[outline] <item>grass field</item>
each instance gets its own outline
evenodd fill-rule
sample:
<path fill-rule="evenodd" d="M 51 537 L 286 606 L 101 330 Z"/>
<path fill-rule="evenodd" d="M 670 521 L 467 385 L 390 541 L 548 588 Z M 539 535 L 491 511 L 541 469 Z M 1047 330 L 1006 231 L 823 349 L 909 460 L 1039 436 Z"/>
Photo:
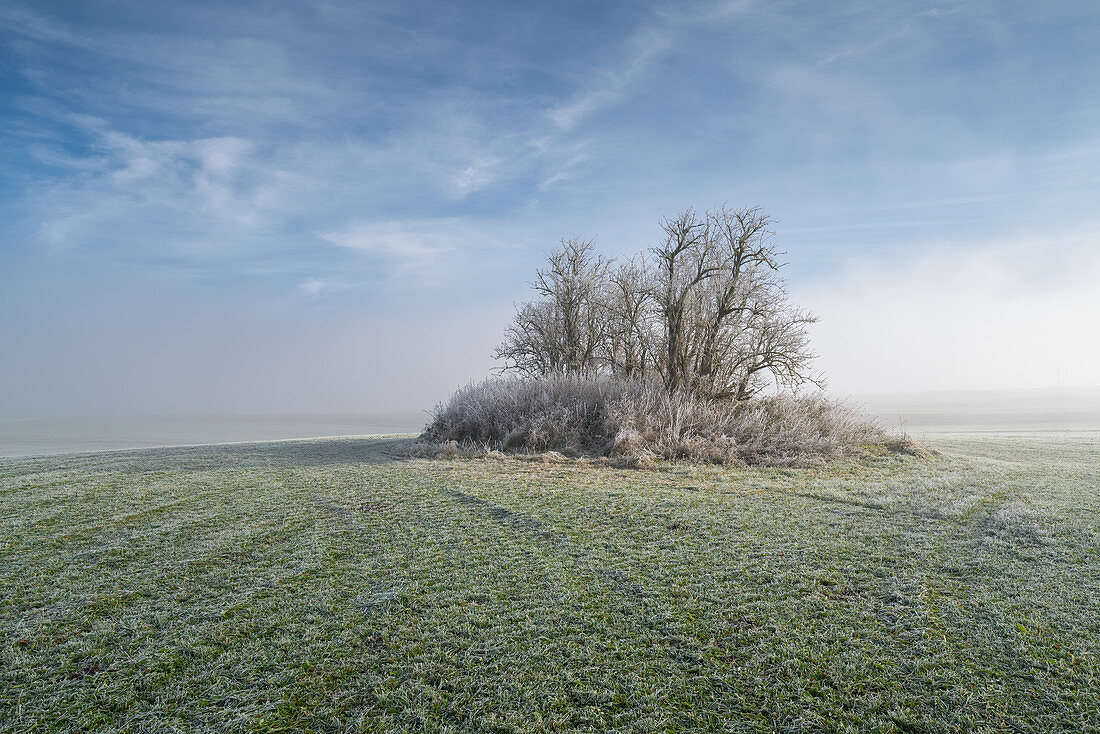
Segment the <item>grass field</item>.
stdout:
<path fill-rule="evenodd" d="M 672 464 L 645 471 L 488 458 L 440 460 L 402 458 L 397 440 L 332 440 L 220 446 L 0 461 L 0 731 L 693 731 L 1100 731 L 1100 437 L 938 439 L 933 460 L 894 455 L 818 469 L 729 468 Z"/>

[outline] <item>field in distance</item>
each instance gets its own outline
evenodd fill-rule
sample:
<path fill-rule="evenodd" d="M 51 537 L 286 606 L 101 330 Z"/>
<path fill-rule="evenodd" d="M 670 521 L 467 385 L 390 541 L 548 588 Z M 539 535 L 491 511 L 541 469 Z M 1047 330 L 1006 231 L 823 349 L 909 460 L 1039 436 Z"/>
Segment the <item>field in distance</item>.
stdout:
<path fill-rule="evenodd" d="M 965 433 L 1015 433 L 1100 431 L 1100 387 L 1062 387 L 1029 389 L 906 393 L 851 396 L 851 401 L 878 420 L 881 426 L 894 430 L 901 430 L 918 437 Z"/>
<path fill-rule="evenodd" d="M 1100 434 L 1078 433 L 1032 438 L 940 437 L 927 444 L 943 453 L 930 460 L 895 455 L 810 470 L 664 464 L 649 470 L 491 458 L 436 460 L 404 457 L 400 439 L 342 439 L 165 449 L 0 461 L 0 731 L 76 730 L 653 731 L 679 730 L 1100 731 Z"/>

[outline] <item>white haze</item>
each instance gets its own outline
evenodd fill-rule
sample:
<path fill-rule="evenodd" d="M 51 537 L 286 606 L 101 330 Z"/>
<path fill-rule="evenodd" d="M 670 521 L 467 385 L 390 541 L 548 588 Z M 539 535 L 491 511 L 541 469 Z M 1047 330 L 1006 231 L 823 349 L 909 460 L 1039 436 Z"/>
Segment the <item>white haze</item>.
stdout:
<path fill-rule="evenodd" d="M 511 314 L 514 299 L 526 297 L 525 278 L 539 263 L 534 259 L 521 267 L 498 269 L 498 284 L 478 287 L 476 274 L 457 274 L 445 285 L 410 279 L 403 294 L 311 300 L 309 293 L 285 299 L 245 288 L 212 290 L 193 283 L 150 279 L 138 287 L 131 280 L 92 273 L 28 284 L 6 281 L 0 335 L 7 348 L 0 352 L 0 417 L 179 414 L 365 413 L 428 410 L 460 385 L 483 377 L 497 366 L 489 356 Z M 821 316 L 811 335 L 833 395 L 1100 385 L 1100 259 L 1088 235 L 1055 242 L 1030 242 L 976 248 L 964 256 L 947 245 L 914 247 L 909 257 L 862 258 L 832 273 L 797 270 L 797 252 L 790 253 L 792 299 Z"/>
<path fill-rule="evenodd" d="M 834 276 L 794 290 L 798 301 L 822 317 L 813 330 L 813 341 L 820 356 L 818 364 L 829 378 L 830 391 L 839 395 L 954 390 L 977 390 L 1100 385 L 1100 258 L 1091 235 L 1059 243 L 1039 241 L 988 247 L 964 253 L 947 245 L 918 249 L 915 254 L 888 263 L 854 264 Z"/>

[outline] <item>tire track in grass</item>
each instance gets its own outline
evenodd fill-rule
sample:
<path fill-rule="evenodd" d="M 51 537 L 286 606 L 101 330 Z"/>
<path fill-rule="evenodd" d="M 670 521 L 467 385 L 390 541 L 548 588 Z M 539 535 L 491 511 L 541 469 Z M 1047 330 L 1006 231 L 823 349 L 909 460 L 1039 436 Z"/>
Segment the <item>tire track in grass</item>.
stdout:
<path fill-rule="evenodd" d="M 701 659 L 661 606 L 656 595 L 637 585 L 625 573 L 601 572 L 601 560 L 536 517 L 433 481 L 411 483 L 401 497 L 408 500 L 405 513 L 385 524 L 397 528 L 407 524 L 418 530 L 453 524 L 458 533 L 473 533 L 484 552 L 469 562 L 488 568 L 510 565 L 510 559 L 543 556 L 554 568 L 547 577 L 575 590 L 579 597 L 567 604 L 557 595 L 539 608 L 553 621 L 526 631 L 506 623 L 485 631 L 491 638 L 481 638 L 480 625 L 456 641 L 469 650 L 476 664 L 486 666 L 489 686 L 508 691 L 511 678 L 501 667 L 511 665 L 502 645 L 511 645 L 553 665 L 545 670 L 557 671 L 554 682 L 545 682 L 546 671 L 523 671 L 530 695 L 538 692 L 539 716 L 596 717 L 606 731 L 613 721 L 633 721 L 635 716 L 650 715 L 669 723 L 680 719 L 682 727 L 706 714 L 688 710 L 687 702 L 698 701 L 721 690 L 700 675 Z M 347 600 L 369 618 L 399 602 L 404 606 L 400 583 L 387 582 L 365 588 L 366 593 Z M 331 497 L 315 497 L 320 510 L 350 525 L 375 524 L 361 512 L 375 509 L 374 495 L 354 503 L 333 502 Z M 397 531 L 394 537 L 405 539 L 392 552 L 415 560 L 422 557 L 418 547 L 424 536 Z M 578 640 L 590 647 L 591 654 L 579 656 L 571 641 Z M 566 696 L 577 709 L 563 714 L 559 706 Z M 444 532 L 440 542 L 462 542 L 457 534 Z M 483 710 L 482 693 L 474 693 L 473 710 Z M 463 578 L 477 584 L 482 579 L 476 568 Z M 421 673 L 405 666 L 403 676 L 415 678 Z M 569 645 L 560 647 L 552 640 L 559 637 Z M 625 659 L 633 661 L 625 667 L 613 662 Z M 714 704 L 703 707 L 705 712 L 714 712 Z M 669 687 L 679 690 L 679 695 L 668 694 Z M 487 602 L 491 598 L 480 594 L 478 601 Z M 459 680 L 459 689 L 472 683 Z M 650 730 L 668 730 L 664 725 Z"/>
<path fill-rule="evenodd" d="M 953 670 L 979 670 L 986 678 L 982 691 L 967 702 L 969 707 L 982 711 L 982 718 L 1004 729 L 1025 728 L 1025 722 L 1013 710 L 1012 700 L 1022 695 L 1037 675 L 1075 676 L 1079 671 L 1057 670 L 1052 657 L 1072 656 L 1041 636 L 1052 631 L 1032 619 L 1041 612 L 1022 613 L 1011 602 L 997 601 L 998 597 L 1025 599 L 1032 592 L 1008 571 L 1022 564 L 1035 568 L 1038 561 L 1031 551 L 1059 542 L 1056 538 L 1038 539 L 1024 520 L 1032 515 L 1025 462 L 966 456 L 975 468 L 965 484 L 974 501 L 961 505 L 952 502 L 937 509 L 947 521 L 934 537 L 933 553 L 956 567 L 956 573 L 929 573 L 924 580 L 924 604 Z M 1056 721 L 1063 730 L 1082 730 L 1087 714 L 1067 702 L 1037 698 L 1030 701 L 1033 715 Z M 1037 666 L 1036 652 L 1025 650 L 1029 645 L 1048 646 L 1042 655 L 1048 666 Z M 1083 681 L 1066 679 L 1065 687 L 1078 688 Z M 984 634 L 989 627 L 997 628 L 997 635 Z"/>
<path fill-rule="evenodd" d="M 587 550 L 564 535 L 558 533 L 538 518 L 496 504 L 488 500 L 451 488 L 439 488 L 440 493 L 455 500 L 463 505 L 546 542 L 565 553 L 581 570 L 599 579 L 612 589 L 633 602 L 631 606 L 619 605 L 617 609 L 630 611 L 630 616 L 635 617 L 643 627 L 658 635 L 669 650 L 670 658 L 682 667 L 686 673 L 700 675 L 705 661 L 698 647 L 691 644 L 679 631 L 675 619 L 661 604 L 658 594 L 643 587 L 619 569 L 607 569 Z M 711 682 L 719 682 L 719 677 L 710 675 Z"/>

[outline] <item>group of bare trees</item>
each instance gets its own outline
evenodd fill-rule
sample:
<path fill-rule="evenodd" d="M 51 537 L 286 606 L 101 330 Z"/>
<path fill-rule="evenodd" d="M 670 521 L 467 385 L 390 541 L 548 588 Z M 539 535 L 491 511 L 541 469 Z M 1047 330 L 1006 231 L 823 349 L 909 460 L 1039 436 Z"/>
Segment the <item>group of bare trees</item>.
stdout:
<path fill-rule="evenodd" d="M 699 215 L 693 208 L 660 222 L 663 235 L 658 245 L 628 261 L 617 262 L 598 253 L 592 240 L 570 238 L 549 256 L 547 266 L 538 271 L 533 285 L 538 297 L 520 305 L 495 356 L 505 361 L 505 368 L 534 376 L 553 374 L 600 374 L 660 380 L 670 392 L 684 390 L 714 398 L 746 400 L 772 383 L 786 388 L 819 381 L 809 369 L 814 355 L 808 345 L 807 325 L 817 320 L 813 315 L 790 304 L 773 239 L 770 218 L 758 208 L 737 209 L 724 206 Z"/>

